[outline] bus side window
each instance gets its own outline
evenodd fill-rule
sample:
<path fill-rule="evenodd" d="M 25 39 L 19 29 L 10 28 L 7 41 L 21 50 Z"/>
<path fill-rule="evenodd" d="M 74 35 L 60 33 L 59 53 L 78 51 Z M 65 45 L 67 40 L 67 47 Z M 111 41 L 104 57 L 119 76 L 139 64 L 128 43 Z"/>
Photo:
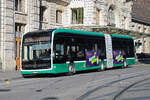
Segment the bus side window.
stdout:
<path fill-rule="evenodd" d="M 77 46 L 77 56 L 78 60 L 85 60 L 85 50 L 83 46 L 82 45 L 78 45 L 80 46 Z"/>
<path fill-rule="evenodd" d="M 76 58 L 76 46 L 74 45 L 71 46 L 71 50 L 70 54 L 74 61 Z"/>
<path fill-rule="evenodd" d="M 66 49 L 66 54 L 69 58 L 70 54 L 70 46 L 67 46 Z"/>
<path fill-rule="evenodd" d="M 127 45 L 128 43 L 127 48 L 128 57 L 134 57 L 134 44 L 132 40 L 128 41 L 127 40 Z"/>
<path fill-rule="evenodd" d="M 133 40 L 129 39 L 119 38 L 113 38 L 112 40 L 113 50 L 121 50 L 124 56 L 124 58 L 129 57 L 134 57 L 134 49 Z"/>

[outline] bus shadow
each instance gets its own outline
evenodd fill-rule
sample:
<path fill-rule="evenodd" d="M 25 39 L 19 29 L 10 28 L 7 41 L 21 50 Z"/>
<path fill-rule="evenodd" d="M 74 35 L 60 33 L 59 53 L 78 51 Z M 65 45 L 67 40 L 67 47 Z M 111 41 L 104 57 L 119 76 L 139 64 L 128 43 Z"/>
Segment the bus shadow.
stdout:
<path fill-rule="evenodd" d="M 131 68 L 131 66 L 129 66 L 125 68 L 119 67 L 115 67 L 107 69 L 106 69 L 103 71 L 99 71 L 96 69 L 92 70 L 88 70 L 80 71 L 77 72 L 73 75 L 69 75 L 66 73 L 52 74 L 36 74 L 27 76 L 24 78 L 55 78 L 60 77 L 64 77 L 68 76 L 66 77 L 77 75 L 90 73 L 103 72 L 107 71 L 105 72 L 110 71 L 117 70 L 122 69 L 122 70 L 127 68 Z"/>

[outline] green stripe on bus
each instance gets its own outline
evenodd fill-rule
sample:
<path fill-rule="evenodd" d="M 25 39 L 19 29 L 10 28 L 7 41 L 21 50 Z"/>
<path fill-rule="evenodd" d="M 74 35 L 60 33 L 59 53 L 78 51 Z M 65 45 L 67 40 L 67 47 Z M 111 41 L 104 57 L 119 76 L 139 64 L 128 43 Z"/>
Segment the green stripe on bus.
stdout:
<path fill-rule="evenodd" d="M 68 29 L 57 29 L 54 31 L 54 35 L 58 33 L 64 32 L 65 33 L 76 34 L 85 35 L 98 36 L 103 36 L 104 38 L 104 33 L 91 32 L 85 31 L 74 30 Z"/>

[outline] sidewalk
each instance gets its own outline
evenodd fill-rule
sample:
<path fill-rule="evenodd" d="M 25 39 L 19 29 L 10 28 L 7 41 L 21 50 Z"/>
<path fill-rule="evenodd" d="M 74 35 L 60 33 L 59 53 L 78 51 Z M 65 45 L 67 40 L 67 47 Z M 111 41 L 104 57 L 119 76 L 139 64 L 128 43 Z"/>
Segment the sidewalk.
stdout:
<path fill-rule="evenodd" d="M 4 72 L 0 71 L 0 83 L 1 81 L 5 81 L 10 80 L 8 81 L 15 80 L 21 78 L 22 78 L 22 76 L 20 72 L 20 71 L 6 72 Z"/>

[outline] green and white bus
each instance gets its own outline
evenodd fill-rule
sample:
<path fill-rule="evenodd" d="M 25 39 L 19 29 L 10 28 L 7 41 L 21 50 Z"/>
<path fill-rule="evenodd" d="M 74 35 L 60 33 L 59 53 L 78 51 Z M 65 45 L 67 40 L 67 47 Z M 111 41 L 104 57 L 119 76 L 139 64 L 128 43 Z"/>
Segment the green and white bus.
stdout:
<path fill-rule="evenodd" d="M 125 67 L 134 64 L 136 59 L 135 56 L 134 41 L 132 37 L 130 36 L 115 34 L 108 34 L 93 32 L 81 31 L 77 30 L 65 29 L 51 29 L 47 30 L 44 30 L 32 32 L 30 32 L 24 35 L 22 40 L 21 47 L 21 72 L 23 76 L 35 74 L 53 74 L 64 73 L 73 74 L 77 72 L 77 71 L 90 70 L 96 69 L 100 71 L 100 70 L 104 70 L 107 68 L 111 68 L 120 66 Z"/>

